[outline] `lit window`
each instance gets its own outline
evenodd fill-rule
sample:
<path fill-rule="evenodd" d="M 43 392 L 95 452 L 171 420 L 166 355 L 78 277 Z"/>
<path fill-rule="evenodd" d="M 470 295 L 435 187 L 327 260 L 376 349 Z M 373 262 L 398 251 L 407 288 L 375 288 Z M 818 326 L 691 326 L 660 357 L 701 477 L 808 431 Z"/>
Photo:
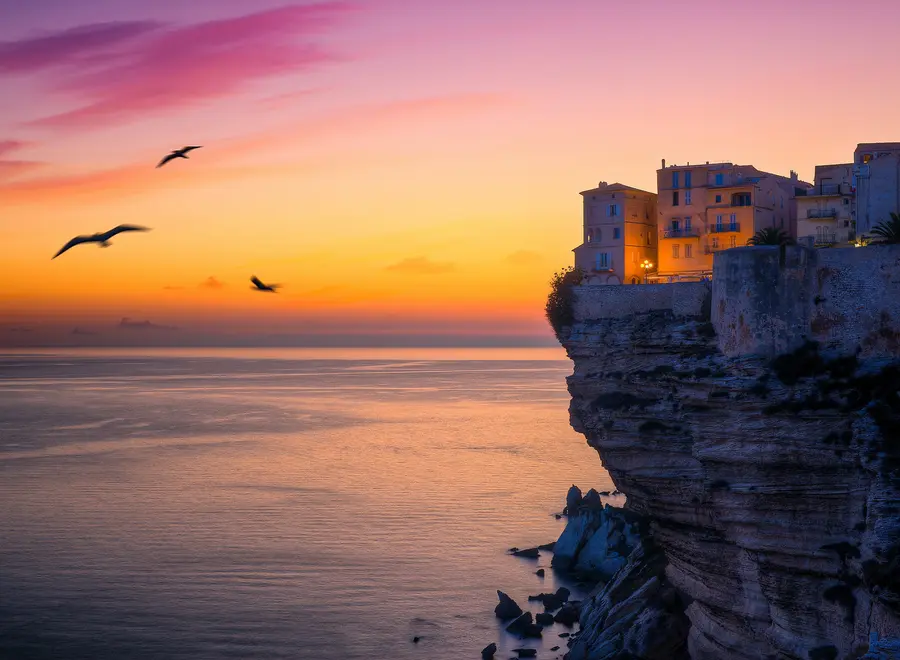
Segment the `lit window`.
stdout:
<path fill-rule="evenodd" d="M 684 257 L 687 258 L 692 258 L 692 245 L 690 244 L 685 244 Z"/>
<path fill-rule="evenodd" d="M 678 259 L 679 257 L 679 248 L 680 248 L 679 244 L 673 244 L 672 247 L 672 258 L 674 259 Z"/>

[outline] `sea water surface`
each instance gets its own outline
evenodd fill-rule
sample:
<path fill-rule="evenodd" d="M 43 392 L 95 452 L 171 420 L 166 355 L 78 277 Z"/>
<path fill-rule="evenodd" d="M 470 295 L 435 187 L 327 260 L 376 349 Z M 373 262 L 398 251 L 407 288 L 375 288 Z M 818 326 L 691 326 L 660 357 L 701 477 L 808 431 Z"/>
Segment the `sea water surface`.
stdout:
<path fill-rule="evenodd" d="M 539 658 L 559 658 L 566 648 L 556 626 L 546 629 L 543 641 L 522 642 L 507 636 L 492 614 L 498 587 L 526 606 L 526 597 L 565 584 L 548 570 L 544 580 L 533 575 L 538 567 L 549 566 L 549 553 L 532 562 L 507 555 L 509 546 L 525 547 L 556 540 L 564 522 L 556 519 L 569 486 L 613 488 L 594 451 L 569 427 L 565 379 L 572 367 L 560 349 L 371 350 L 219 350 L 185 349 L 7 353 L 0 356 L 0 659 L 190 658 L 447 659 L 477 658 L 484 645 L 497 641 L 502 659 L 519 645 L 540 648 Z"/>

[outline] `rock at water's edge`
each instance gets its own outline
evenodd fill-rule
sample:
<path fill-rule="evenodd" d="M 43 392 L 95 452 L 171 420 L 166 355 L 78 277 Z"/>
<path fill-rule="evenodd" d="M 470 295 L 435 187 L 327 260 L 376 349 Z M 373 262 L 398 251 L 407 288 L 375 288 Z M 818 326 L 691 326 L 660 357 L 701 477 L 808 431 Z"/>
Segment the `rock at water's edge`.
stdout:
<path fill-rule="evenodd" d="M 482 660 L 493 660 L 495 654 L 497 650 L 497 646 L 496 643 L 491 643 L 482 650 L 481 653 Z"/>
<path fill-rule="evenodd" d="M 519 605 L 510 597 L 502 591 L 497 591 L 499 602 L 494 611 L 496 616 L 502 620 L 514 619 L 522 615 L 523 611 Z"/>

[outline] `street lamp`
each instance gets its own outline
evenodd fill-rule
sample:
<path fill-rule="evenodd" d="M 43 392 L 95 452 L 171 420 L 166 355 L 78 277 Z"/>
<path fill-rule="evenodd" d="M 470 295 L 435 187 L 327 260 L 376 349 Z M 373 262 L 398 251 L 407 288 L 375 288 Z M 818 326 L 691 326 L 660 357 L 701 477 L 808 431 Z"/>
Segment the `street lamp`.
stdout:
<path fill-rule="evenodd" d="M 645 285 L 647 282 L 647 272 L 653 267 L 653 263 L 648 260 L 649 259 L 644 259 L 640 266 L 643 270 L 644 274 L 643 280 Z"/>

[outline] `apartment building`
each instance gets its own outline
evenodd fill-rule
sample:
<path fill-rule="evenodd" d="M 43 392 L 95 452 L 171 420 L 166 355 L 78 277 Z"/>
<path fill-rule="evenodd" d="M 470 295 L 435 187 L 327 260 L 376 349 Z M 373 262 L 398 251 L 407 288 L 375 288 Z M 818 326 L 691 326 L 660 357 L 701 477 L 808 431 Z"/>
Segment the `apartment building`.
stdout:
<path fill-rule="evenodd" d="M 795 172 L 786 177 L 762 171 L 750 165 L 736 165 L 728 162 L 666 166 L 664 159 L 657 173 L 657 209 L 659 243 L 657 281 L 690 281 L 711 277 L 713 256 L 717 251 L 744 245 L 759 229 L 775 226 L 795 236 L 796 224 L 796 197 L 812 186 L 800 180 Z"/>
<path fill-rule="evenodd" d="M 853 173 L 856 188 L 855 203 L 856 208 L 855 217 L 857 234 L 868 234 L 878 223 L 889 221 L 891 212 L 900 213 L 900 143 L 860 143 L 854 153 L 854 162 Z"/>
<path fill-rule="evenodd" d="M 843 164 L 823 165 L 815 166 L 814 187 L 806 192 L 806 196 L 797 196 L 797 238 L 800 243 L 811 242 L 814 246 L 823 247 L 847 243 L 855 237 L 853 222 L 853 162 Z"/>
<path fill-rule="evenodd" d="M 589 284 L 640 284 L 645 274 L 641 264 L 648 261 L 655 266 L 657 262 L 657 221 L 656 194 L 618 183 L 609 184 L 601 181 L 597 188 L 581 192 L 583 199 L 583 243 L 574 249 L 576 265 L 586 272 L 585 282 Z"/>

